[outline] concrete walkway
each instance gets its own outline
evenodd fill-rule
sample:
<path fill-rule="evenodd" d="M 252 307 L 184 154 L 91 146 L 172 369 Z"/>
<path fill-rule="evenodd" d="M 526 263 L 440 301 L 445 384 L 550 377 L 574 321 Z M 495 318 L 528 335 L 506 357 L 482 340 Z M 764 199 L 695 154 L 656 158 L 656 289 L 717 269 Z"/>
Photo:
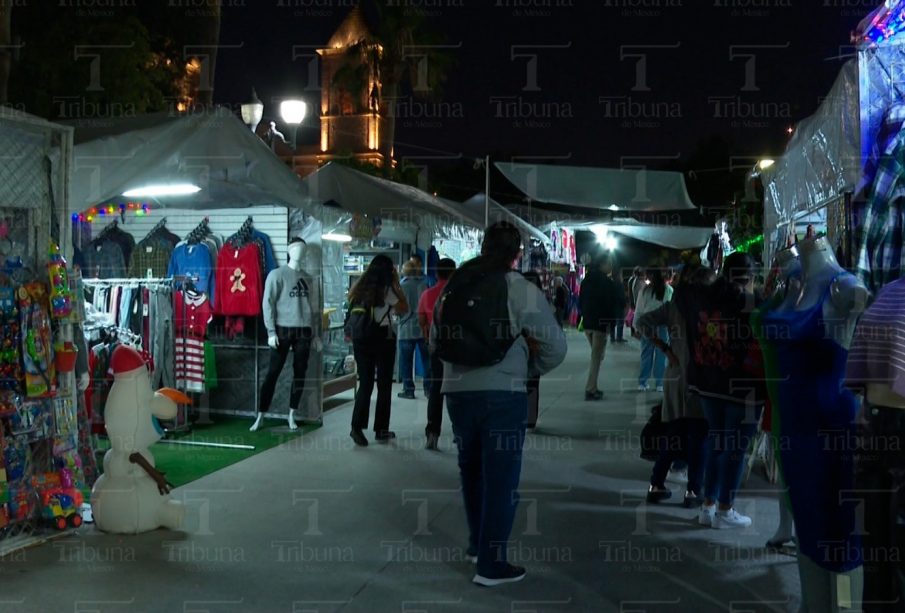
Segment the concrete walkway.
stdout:
<path fill-rule="evenodd" d="M 643 504 L 651 464 L 638 459 L 638 435 L 656 395 L 636 393 L 637 343 L 610 347 L 604 364 L 602 403 L 584 403 L 582 392 L 589 347 L 581 335 L 570 332 L 570 354 L 561 368 L 542 380 L 539 430 L 527 437 L 521 485 L 522 498 L 512 537 L 510 558 L 529 568 L 524 582 L 490 589 L 472 585 L 473 566 L 463 560 L 467 534 L 450 429 L 445 422 L 441 454 L 423 451 L 425 400 L 394 400 L 392 426 L 400 437 L 392 445 L 354 449 L 348 435 L 351 404 L 327 412 L 324 428 L 176 490 L 190 508 L 188 532 L 181 534 L 162 531 L 131 537 L 106 536 L 90 527 L 0 561 L 0 611 L 117 612 L 121 611 L 240 612 L 404 612 L 485 611 L 517 613 L 571 611 L 795 611 L 799 605 L 795 558 L 764 551 L 763 545 L 777 527 L 776 490 L 754 472 L 738 502 L 739 510 L 754 517 L 754 526 L 744 531 L 716 531 L 696 525 L 696 514 L 673 502 L 653 507 Z M 674 499 L 681 501 L 684 486 L 673 483 Z"/>

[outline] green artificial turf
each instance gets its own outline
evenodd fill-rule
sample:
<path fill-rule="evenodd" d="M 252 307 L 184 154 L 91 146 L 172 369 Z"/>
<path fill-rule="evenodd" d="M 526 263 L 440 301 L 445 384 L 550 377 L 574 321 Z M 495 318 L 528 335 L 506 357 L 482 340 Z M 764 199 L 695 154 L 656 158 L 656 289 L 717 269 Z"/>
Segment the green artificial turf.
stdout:
<path fill-rule="evenodd" d="M 190 432 L 167 436 L 172 440 L 189 442 L 194 441 L 211 443 L 253 445 L 254 450 L 167 444 L 163 442 L 155 443 L 150 450 L 155 459 L 156 467 L 166 474 L 167 479 L 177 488 L 214 472 L 317 429 L 318 425 L 308 425 L 300 424 L 298 430 L 288 431 L 285 418 L 277 419 L 267 419 L 256 433 L 247 431 L 254 419 L 218 416 L 213 418 L 211 424 L 195 423 Z"/>

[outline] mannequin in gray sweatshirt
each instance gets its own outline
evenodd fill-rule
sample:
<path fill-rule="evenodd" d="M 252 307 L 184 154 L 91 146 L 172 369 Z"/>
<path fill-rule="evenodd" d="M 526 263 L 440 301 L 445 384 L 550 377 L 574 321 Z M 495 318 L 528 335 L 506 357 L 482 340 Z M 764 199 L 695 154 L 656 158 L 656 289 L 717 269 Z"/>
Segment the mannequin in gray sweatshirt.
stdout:
<path fill-rule="evenodd" d="M 321 347 L 320 339 L 313 334 L 315 330 L 314 281 L 302 268 L 307 243 L 299 238 L 292 238 L 289 244 L 289 263 L 270 272 L 265 282 L 263 302 L 263 316 L 268 335 L 268 344 L 271 348 L 269 369 L 262 385 L 258 410 L 255 421 L 249 431 L 255 431 L 260 427 L 265 413 L 269 410 L 279 376 L 287 359 L 289 350 L 293 350 L 293 380 L 290 396 L 290 406 L 288 418 L 289 430 L 296 430 L 295 413 L 303 393 L 309 357 L 312 346 L 319 352 Z"/>

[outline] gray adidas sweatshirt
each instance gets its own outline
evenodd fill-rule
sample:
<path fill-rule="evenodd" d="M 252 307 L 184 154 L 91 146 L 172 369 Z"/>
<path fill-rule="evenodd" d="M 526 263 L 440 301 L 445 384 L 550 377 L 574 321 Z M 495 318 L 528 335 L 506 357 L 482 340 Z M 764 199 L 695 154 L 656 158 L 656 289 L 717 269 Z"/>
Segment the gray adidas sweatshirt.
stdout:
<path fill-rule="evenodd" d="M 265 326 L 269 336 L 276 336 L 276 326 L 285 327 L 312 327 L 312 310 L 311 302 L 313 289 L 313 279 L 303 271 L 297 271 L 286 264 L 269 273 L 265 282 L 263 304 L 263 314 Z"/>
<path fill-rule="evenodd" d="M 567 348 L 565 336 L 561 327 L 557 324 L 553 309 L 545 297 L 538 288 L 518 273 L 511 273 L 506 276 L 508 284 L 508 304 L 512 333 L 519 336 L 500 363 L 485 367 L 468 367 L 444 362 L 443 393 L 483 391 L 498 391 L 527 392 L 526 379 L 531 375 L 542 375 L 556 368 L 565 359 Z M 539 353 L 531 358 L 523 332 L 537 341 L 539 346 Z"/>

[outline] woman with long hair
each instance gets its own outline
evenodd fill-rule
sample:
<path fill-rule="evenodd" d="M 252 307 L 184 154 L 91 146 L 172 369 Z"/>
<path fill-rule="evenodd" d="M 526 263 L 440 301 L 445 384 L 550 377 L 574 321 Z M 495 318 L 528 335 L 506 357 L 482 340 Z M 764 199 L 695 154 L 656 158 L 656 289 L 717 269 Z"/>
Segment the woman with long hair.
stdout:
<path fill-rule="evenodd" d="M 706 446 L 708 426 L 696 395 L 687 394 L 686 373 L 690 356 L 684 319 L 675 301 L 670 301 L 636 319 L 636 326 L 645 339 L 650 341 L 668 357 L 668 363 L 664 378 L 664 390 L 661 418 L 667 428 L 666 444 L 661 447 L 651 475 L 647 502 L 656 503 L 670 498 L 672 494 L 665 484 L 669 468 L 677 461 L 687 461 L 687 485 L 683 502 L 688 509 L 699 506 L 703 499 L 703 483 L 706 464 Z M 677 298 L 683 292 L 699 291 L 713 282 L 715 276 L 713 272 L 697 263 L 690 262 L 682 268 L 675 289 Z M 664 326 L 668 328 L 669 344 L 657 337 L 657 329 Z"/>
<path fill-rule="evenodd" d="M 350 305 L 365 307 L 369 310 L 372 321 L 375 325 L 373 336 L 365 340 L 353 340 L 353 351 L 357 367 L 359 385 L 355 398 L 350 435 L 357 446 L 367 446 L 368 442 L 362 431 L 368 427 L 370 402 L 376 375 L 377 393 L 374 424 L 375 438 L 378 442 L 386 442 L 395 437 L 395 433 L 389 430 L 392 385 L 396 351 L 396 341 L 391 320 L 391 311 L 401 316 L 410 310 L 394 264 L 390 258 L 382 254 L 374 257 L 363 275 L 351 288 L 348 298 Z"/>
<path fill-rule="evenodd" d="M 649 283 L 641 292 L 636 305 L 635 318 L 638 319 L 642 316 L 657 309 L 672 298 L 673 288 L 666 284 L 662 271 L 656 268 L 652 268 L 647 271 L 646 277 Z M 641 339 L 642 352 L 641 353 L 638 383 L 640 391 L 648 391 L 648 380 L 653 372 L 657 392 L 662 392 L 666 357 L 663 352 L 656 348 L 652 339 L 645 335 Z M 668 332 L 666 326 L 658 326 L 653 337 L 668 345 L 669 339 Z"/>

